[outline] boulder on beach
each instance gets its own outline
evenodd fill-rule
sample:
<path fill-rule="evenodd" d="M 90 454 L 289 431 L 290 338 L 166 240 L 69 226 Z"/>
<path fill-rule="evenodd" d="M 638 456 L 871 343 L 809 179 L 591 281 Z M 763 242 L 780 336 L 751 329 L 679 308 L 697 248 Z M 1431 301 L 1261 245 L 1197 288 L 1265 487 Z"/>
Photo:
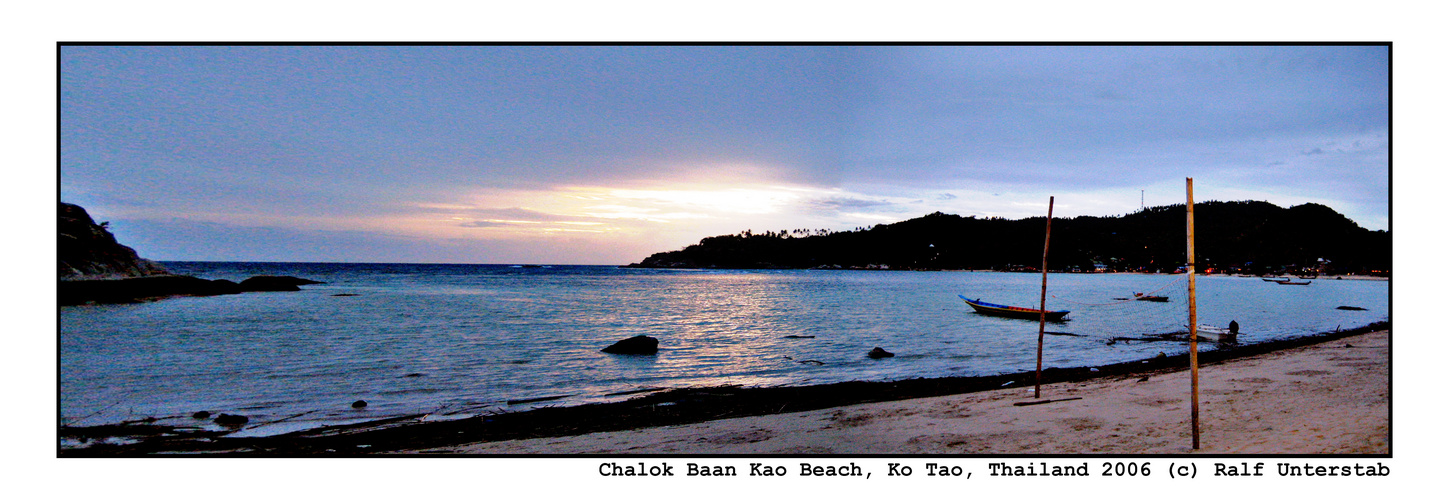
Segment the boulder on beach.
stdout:
<path fill-rule="evenodd" d="M 869 358 L 877 359 L 891 357 L 895 355 L 879 347 L 875 347 L 867 354 Z"/>
<path fill-rule="evenodd" d="M 644 335 L 639 335 L 619 341 L 603 349 L 602 352 L 613 354 L 656 354 L 658 351 L 658 339 Z"/>

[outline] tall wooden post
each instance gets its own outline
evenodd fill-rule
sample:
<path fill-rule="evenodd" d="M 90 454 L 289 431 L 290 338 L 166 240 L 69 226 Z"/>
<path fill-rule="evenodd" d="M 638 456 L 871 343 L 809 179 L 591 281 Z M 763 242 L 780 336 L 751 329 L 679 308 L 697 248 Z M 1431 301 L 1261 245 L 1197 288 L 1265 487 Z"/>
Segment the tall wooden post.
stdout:
<path fill-rule="evenodd" d="M 1040 315 L 1039 330 L 1037 342 L 1037 373 L 1034 397 L 1039 399 L 1042 378 L 1043 358 L 1043 343 L 1046 313 L 1046 297 L 1048 266 L 1047 268 L 1050 237 L 1051 223 L 1053 216 L 1053 196 L 1051 196 L 1048 210 L 1044 249 L 1041 268 L 1042 276 L 1042 282 L 1040 304 Z"/>
<path fill-rule="evenodd" d="M 1195 255 L 1194 242 L 1195 238 L 1194 221 L 1193 178 L 1187 178 L 1187 265 L 1189 300 L 1189 332 L 1190 336 L 1189 353 L 1191 372 L 1192 397 L 1191 401 L 1192 431 L 1192 439 L 1193 449 L 1200 449 L 1199 422 L 1199 371 L 1197 353 L 1197 311 L 1196 302 Z"/>

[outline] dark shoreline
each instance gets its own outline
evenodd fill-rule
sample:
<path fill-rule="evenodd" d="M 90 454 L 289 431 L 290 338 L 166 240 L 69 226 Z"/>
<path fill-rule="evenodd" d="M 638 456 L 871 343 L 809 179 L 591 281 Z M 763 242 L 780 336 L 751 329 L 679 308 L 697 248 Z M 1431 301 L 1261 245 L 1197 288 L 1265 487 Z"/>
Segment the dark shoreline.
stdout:
<path fill-rule="evenodd" d="M 755 388 L 725 387 L 678 389 L 650 394 L 620 402 L 544 408 L 449 421 L 420 422 L 421 415 L 406 416 L 352 425 L 328 427 L 269 437 L 225 438 L 226 432 L 186 430 L 144 422 L 87 427 L 60 427 L 59 438 L 99 440 L 113 436 L 140 440 L 132 444 L 93 444 L 86 448 L 58 450 L 58 457 L 127 457 L 177 454 L 187 456 L 220 454 L 226 456 L 301 457 L 366 456 L 479 442 L 575 435 L 694 423 L 718 419 L 806 411 L 858 404 L 950 395 L 1034 385 L 1034 371 L 990 376 L 915 379 L 887 382 L 848 382 L 807 386 Z M 1176 371 L 1189 368 L 1187 354 L 1089 367 L 1044 369 L 1043 380 L 1045 384 Z M 1202 364 L 1215 363 L 1390 329 L 1390 322 L 1380 322 L 1353 329 L 1201 352 L 1198 357 Z"/>

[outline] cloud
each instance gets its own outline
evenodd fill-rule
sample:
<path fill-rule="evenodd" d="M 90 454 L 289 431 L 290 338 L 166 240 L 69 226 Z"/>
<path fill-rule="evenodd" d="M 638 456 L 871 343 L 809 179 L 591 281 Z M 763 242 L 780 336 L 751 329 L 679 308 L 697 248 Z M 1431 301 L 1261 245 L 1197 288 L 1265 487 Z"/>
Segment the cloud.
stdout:
<path fill-rule="evenodd" d="M 811 210 L 823 212 L 853 211 L 891 207 L 895 206 L 897 202 L 881 199 L 877 199 L 842 196 L 831 196 L 831 197 L 807 200 L 806 204 Z"/>
<path fill-rule="evenodd" d="M 597 218 L 555 214 L 517 207 L 507 208 L 467 208 L 450 210 L 443 212 L 460 221 L 464 227 L 493 227 L 546 224 L 550 223 L 559 224 L 592 225 L 603 224 L 602 220 Z"/>
<path fill-rule="evenodd" d="M 592 241 L 592 246 L 650 244 L 660 250 L 750 228 L 846 228 L 940 211 L 982 215 L 1034 215 L 1034 201 L 1061 194 L 1063 208 L 1120 213 L 1139 206 L 1139 190 L 1178 185 L 1181 178 L 1328 204 L 1350 204 L 1385 221 L 1387 198 L 1387 48 L 1383 46 L 876 46 L 860 47 L 770 46 L 156 47 L 67 46 L 61 51 L 61 188 L 64 196 L 112 220 L 163 220 L 173 217 L 236 228 L 286 228 L 336 242 L 349 230 L 377 236 L 364 244 L 409 248 L 413 241 L 492 243 Z"/>

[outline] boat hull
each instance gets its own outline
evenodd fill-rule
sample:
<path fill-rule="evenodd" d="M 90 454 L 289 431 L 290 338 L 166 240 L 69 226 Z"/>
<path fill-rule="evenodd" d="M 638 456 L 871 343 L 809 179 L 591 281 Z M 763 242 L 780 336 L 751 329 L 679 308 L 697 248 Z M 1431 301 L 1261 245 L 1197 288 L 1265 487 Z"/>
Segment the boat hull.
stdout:
<path fill-rule="evenodd" d="M 1232 333 L 1228 329 L 1206 325 L 1199 325 L 1196 332 L 1196 336 L 1198 341 L 1232 344 L 1236 342 L 1238 333 Z M 1190 341 L 1190 332 L 1187 330 L 1169 333 L 1152 335 L 1147 335 L 1147 337 L 1152 338 L 1179 341 Z"/>
<path fill-rule="evenodd" d="M 1041 316 L 1041 310 L 1012 306 L 994 304 L 968 298 L 961 295 L 959 297 L 972 307 L 977 313 L 986 315 L 1010 318 L 1039 320 Z M 1071 312 L 1067 310 L 1060 311 L 1044 311 L 1045 321 L 1064 321 L 1064 317 Z"/>
<path fill-rule="evenodd" d="M 1196 334 L 1198 339 L 1206 340 L 1211 342 L 1224 343 L 1235 343 L 1238 334 L 1223 328 L 1202 325 L 1197 327 Z"/>

